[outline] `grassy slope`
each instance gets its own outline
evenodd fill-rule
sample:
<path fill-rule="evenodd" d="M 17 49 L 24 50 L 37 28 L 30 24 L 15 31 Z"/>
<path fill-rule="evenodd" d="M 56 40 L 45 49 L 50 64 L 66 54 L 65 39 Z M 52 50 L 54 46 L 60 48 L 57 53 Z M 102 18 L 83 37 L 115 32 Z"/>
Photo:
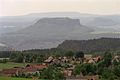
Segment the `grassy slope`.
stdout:
<path fill-rule="evenodd" d="M 0 77 L 0 80 L 31 80 L 33 79 L 23 78 L 17 78 L 5 77 Z"/>
<path fill-rule="evenodd" d="M 22 63 L 0 63 L 0 70 L 3 69 L 7 69 L 15 67 L 20 67 L 25 65 Z"/>

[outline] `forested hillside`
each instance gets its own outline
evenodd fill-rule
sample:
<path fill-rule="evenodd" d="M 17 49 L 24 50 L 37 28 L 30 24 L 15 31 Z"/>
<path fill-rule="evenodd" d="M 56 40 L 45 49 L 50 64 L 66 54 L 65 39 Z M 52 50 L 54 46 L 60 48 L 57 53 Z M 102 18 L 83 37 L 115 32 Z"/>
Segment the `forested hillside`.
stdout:
<path fill-rule="evenodd" d="M 96 51 L 100 51 L 115 50 L 119 50 L 120 48 L 120 38 L 101 38 L 99 39 L 84 40 L 67 40 L 63 42 L 63 43 L 58 46 L 58 48 L 61 48 L 67 50 L 82 51 L 87 52 Z"/>

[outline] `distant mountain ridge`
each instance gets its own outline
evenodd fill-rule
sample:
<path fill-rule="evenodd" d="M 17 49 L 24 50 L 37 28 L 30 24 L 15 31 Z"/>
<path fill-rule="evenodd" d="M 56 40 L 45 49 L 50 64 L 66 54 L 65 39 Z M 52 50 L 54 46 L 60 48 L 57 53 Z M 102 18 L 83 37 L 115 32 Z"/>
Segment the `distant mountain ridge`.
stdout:
<path fill-rule="evenodd" d="M 16 29 L 14 30 L 14 28 L 9 29 L 9 28 L 4 29 L 5 31 L 4 33 L 12 32 L 13 31 L 20 29 L 24 27 L 24 28 L 28 27 L 33 24 L 40 19 L 45 18 L 45 17 L 48 18 L 64 17 L 68 17 L 74 19 L 80 19 L 81 24 L 85 25 L 96 30 L 97 31 L 107 31 L 105 30 L 110 31 L 108 30 L 113 31 L 120 31 L 120 15 L 100 15 L 90 14 L 75 12 L 51 12 L 47 13 L 32 13 L 27 15 L 15 16 L 8 16 L 0 17 L 0 27 L 6 26 L 10 27 L 8 26 L 15 26 Z M 0 28 L 1 29 L 2 29 L 4 28 Z M 0 30 L 1 31 L 3 30 Z"/>

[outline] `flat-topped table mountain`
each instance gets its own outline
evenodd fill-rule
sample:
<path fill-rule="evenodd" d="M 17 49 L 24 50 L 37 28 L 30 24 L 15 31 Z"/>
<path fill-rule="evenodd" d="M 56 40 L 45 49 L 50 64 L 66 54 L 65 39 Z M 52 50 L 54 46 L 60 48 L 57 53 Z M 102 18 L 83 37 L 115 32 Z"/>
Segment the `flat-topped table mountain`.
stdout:
<path fill-rule="evenodd" d="M 61 18 L 43 18 L 39 20 L 34 24 L 28 27 L 21 30 L 19 30 L 15 32 L 8 33 L 3 35 L 2 36 L 0 40 L 1 42 L 7 44 L 5 45 L 11 46 L 16 49 L 20 50 L 27 49 L 31 49 L 48 48 L 57 47 L 57 45 L 61 43 L 63 40 L 77 38 L 78 36 L 78 38 L 83 35 L 88 34 L 94 30 L 92 29 L 87 27 L 81 24 L 79 19 L 73 19 L 65 17 Z"/>

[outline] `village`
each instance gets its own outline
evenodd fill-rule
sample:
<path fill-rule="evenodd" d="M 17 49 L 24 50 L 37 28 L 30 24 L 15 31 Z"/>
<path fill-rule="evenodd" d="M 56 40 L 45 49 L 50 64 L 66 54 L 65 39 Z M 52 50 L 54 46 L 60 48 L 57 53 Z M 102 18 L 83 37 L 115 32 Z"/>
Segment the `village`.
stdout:
<path fill-rule="evenodd" d="M 55 73 L 53 73 L 54 71 L 52 70 L 55 70 L 56 70 L 56 71 L 55 75 L 59 78 L 57 79 L 62 79 L 71 80 L 69 79 L 76 80 L 101 80 L 102 76 L 97 73 L 100 73 L 96 71 L 99 71 L 95 68 L 99 68 L 97 67 L 99 66 L 95 67 L 92 65 L 97 65 L 98 63 L 98 66 L 100 62 L 105 61 L 104 56 L 99 56 L 101 55 L 94 56 L 89 54 L 85 54 L 85 55 L 75 57 L 73 56 L 49 56 L 41 63 L 23 63 L 26 65 L 21 67 L 17 66 L 13 67 L 14 68 L 4 69 L 0 71 L 0 76 L 15 77 L 19 77 L 32 78 L 34 80 L 43 79 L 47 79 L 50 77 L 46 77 Z M 118 65 L 120 64 L 120 57 L 119 55 L 115 55 L 111 57 L 113 58 L 111 59 L 107 59 L 106 57 L 106 62 L 107 60 L 111 60 L 107 62 L 111 62 L 111 63 L 107 65 L 104 63 L 106 67 L 110 67 L 111 69 L 111 66 Z M 89 66 L 85 67 L 84 66 L 85 70 L 81 68 L 84 68 L 79 66 L 81 65 L 85 65 L 84 64 Z M 48 74 L 50 70 L 52 69 L 51 73 L 47 75 L 47 72 Z M 53 67 L 50 69 L 50 68 L 51 66 L 55 66 Z M 120 79 L 120 78 L 118 79 L 116 77 L 116 80 L 118 80 Z M 114 64 L 115 62 L 119 64 Z M 105 56 L 107 57 L 108 56 L 110 55 Z M 45 69 L 49 69 L 49 70 L 47 70 Z M 46 72 L 45 74 L 45 70 L 46 70 Z M 58 77 L 57 75 L 58 72 Z M 103 65 L 102 67 L 104 67 Z M 86 74 L 85 72 L 86 70 Z M 57 80 L 56 78 L 55 80 Z M 51 77 L 52 79 L 52 76 Z"/>

